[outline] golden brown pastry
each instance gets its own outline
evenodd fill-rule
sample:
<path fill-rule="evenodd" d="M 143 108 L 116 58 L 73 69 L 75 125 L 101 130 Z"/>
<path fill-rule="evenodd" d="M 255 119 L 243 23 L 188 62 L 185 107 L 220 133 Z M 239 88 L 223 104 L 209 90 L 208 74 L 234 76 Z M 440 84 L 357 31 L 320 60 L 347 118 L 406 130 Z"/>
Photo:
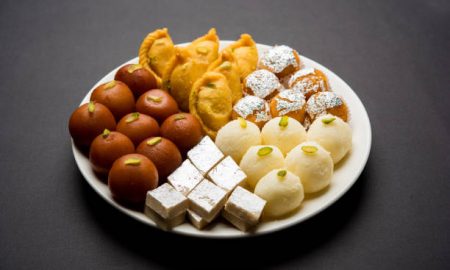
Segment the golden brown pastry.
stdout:
<path fill-rule="evenodd" d="M 250 34 L 242 34 L 239 40 L 236 41 L 224 49 L 231 51 L 237 62 L 239 67 L 241 80 L 242 81 L 251 73 L 255 70 L 258 62 L 258 52 L 256 46 L 256 44 L 252 38 Z"/>
<path fill-rule="evenodd" d="M 162 81 L 161 78 L 163 78 L 168 70 L 167 68 L 169 63 L 173 62 L 173 58 L 175 58 L 175 48 L 167 28 L 158 29 L 153 32 L 148 34 L 143 41 L 140 47 L 139 52 L 139 63 L 151 71 L 156 75 L 158 84 L 161 88 Z"/>
<path fill-rule="evenodd" d="M 205 132 L 214 139 L 219 129 L 230 121 L 232 109 L 232 103 L 231 92 L 226 77 L 220 73 L 211 71 L 206 73 L 194 84 L 190 97 L 190 111 L 194 116 L 198 118 Z"/>
<path fill-rule="evenodd" d="M 233 55 L 230 51 L 226 50 L 219 54 L 219 56 L 216 61 L 215 61 L 209 66 L 208 71 L 214 71 L 223 74 L 226 78 L 232 94 L 232 101 L 234 105 L 243 95 L 242 86 L 240 78 L 240 73 L 238 65 Z"/>
<path fill-rule="evenodd" d="M 205 35 L 196 39 L 189 44 L 186 48 L 190 52 L 191 57 L 208 62 L 209 64 L 216 60 L 218 56 L 219 42 L 219 38 L 217 35 L 215 28 L 211 28 Z"/>
<path fill-rule="evenodd" d="M 191 57 L 189 51 L 185 48 L 176 48 L 176 57 L 173 63 L 169 64 L 171 66 L 170 70 L 163 79 L 163 89 L 167 90 L 177 102 L 181 111 L 189 111 L 189 98 L 192 87 L 195 82 L 206 72 L 209 65 L 206 61 Z"/>

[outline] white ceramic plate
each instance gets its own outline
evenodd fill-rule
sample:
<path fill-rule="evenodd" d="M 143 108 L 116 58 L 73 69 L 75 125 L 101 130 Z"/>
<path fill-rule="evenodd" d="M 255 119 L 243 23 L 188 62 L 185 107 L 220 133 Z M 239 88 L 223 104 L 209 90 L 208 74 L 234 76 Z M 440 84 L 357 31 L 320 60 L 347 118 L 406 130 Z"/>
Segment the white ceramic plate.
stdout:
<path fill-rule="evenodd" d="M 302 204 L 301 209 L 291 216 L 281 220 L 266 222 L 262 222 L 252 234 L 241 232 L 225 222 L 218 222 L 204 230 L 198 230 L 187 222 L 173 229 L 173 232 L 188 235 L 202 237 L 224 238 L 231 237 L 243 237 L 256 234 L 262 234 L 276 231 L 292 226 L 308 219 L 322 211 L 338 200 L 342 195 L 346 193 L 359 177 L 367 161 L 371 147 L 371 125 L 366 111 L 363 104 L 355 93 L 344 81 L 331 71 L 318 63 L 303 56 L 300 56 L 305 66 L 317 68 L 323 71 L 329 79 L 330 84 L 334 91 L 343 96 L 351 112 L 351 118 L 350 122 L 353 132 L 353 147 L 351 152 L 336 168 L 329 188 L 321 194 L 312 198 L 307 198 Z M 110 204 L 127 215 L 151 226 L 156 226 L 153 221 L 140 212 L 126 208 L 114 201 L 107 186 L 95 175 L 90 166 L 88 158 L 84 155 L 72 144 L 73 153 L 77 164 L 83 176 L 95 191 Z M 138 62 L 138 58 L 134 58 L 118 67 L 109 73 L 99 81 L 95 85 L 86 95 L 81 104 L 88 102 L 90 95 L 94 88 L 101 84 L 112 80 L 117 70 L 125 64 Z M 270 46 L 258 44 L 258 51 L 260 55 L 271 47 Z M 231 43 L 231 41 L 221 41 L 221 48 L 225 47 Z M 181 47 L 187 44 L 180 44 Z"/>

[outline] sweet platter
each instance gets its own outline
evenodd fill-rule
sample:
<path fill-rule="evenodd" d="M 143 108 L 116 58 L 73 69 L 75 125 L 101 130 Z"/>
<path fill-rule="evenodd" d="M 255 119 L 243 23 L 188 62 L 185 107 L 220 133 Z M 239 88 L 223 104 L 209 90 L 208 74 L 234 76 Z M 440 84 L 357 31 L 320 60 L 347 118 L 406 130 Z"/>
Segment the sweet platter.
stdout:
<path fill-rule="evenodd" d="M 173 74 L 179 72 L 185 83 L 189 81 L 181 71 L 192 66 L 187 64 L 171 70 L 171 81 L 153 64 L 142 60 L 153 58 L 142 55 L 142 49 L 150 50 L 145 42 L 161 29 L 148 35 L 141 46 L 140 55 L 119 66 L 100 79 L 86 95 L 69 121 L 73 154 L 81 173 L 92 188 L 111 205 L 125 214 L 148 225 L 176 233 L 200 237 L 227 238 L 253 236 L 281 230 L 304 221 L 326 209 L 346 193 L 357 180 L 367 161 L 371 146 L 371 126 L 365 107 L 354 91 L 337 75 L 317 62 L 295 52 L 299 67 L 291 71 L 270 70 L 270 61 L 263 61 L 276 48 L 283 50 L 290 47 L 254 44 L 258 57 L 258 67 L 253 67 L 233 86 L 233 78 L 229 73 L 217 74 L 219 69 L 230 70 L 229 63 L 242 63 L 225 52 L 238 42 L 216 39 L 218 54 L 208 63 L 209 69 L 188 86 L 188 96 L 172 89 L 186 87 L 176 82 Z M 325 78 L 312 93 L 302 93 L 301 109 L 290 114 L 283 110 L 282 103 L 300 91 L 289 82 L 314 72 L 320 78 Z M 345 105 L 344 110 L 328 107 L 326 111 L 313 116 L 314 110 L 307 107 L 318 94 L 336 95 Z M 158 86 L 141 90 L 128 75 L 140 69 L 148 69 L 154 76 L 153 83 Z M 145 108 L 141 96 L 158 105 L 168 92 L 174 97 L 177 104 L 165 107 L 165 115 Z M 176 123 L 190 120 L 199 123 L 200 134 L 193 127 L 186 136 L 170 130 Z M 267 108 L 250 116 L 242 113 L 247 105 L 242 103 L 255 104 L 256 97 L 261 97 Z M 103 114 L 102 127 L 92 134 L 92 125 L 88 127 L 89 117 L 100 114 L 101 110 L 109 111 Z M 132 92 L 122 91 L 116 105 L 103 96 L 107 92 L 123 86 Z M 224 88 L 229 94 L 216 98 L 221 101 L 208 108 L 214 112 L 205 113 L 205 106 Z M 191 42 L 176 45 L 177 50 L 186 50 L 204 37 Z M 224 104 L 232 103 L 232 110 L 222 117 Z M 128 127 L 133 123 L 143 123 L 136 132 Z M 197 48 L 199 55 L 205 55 L 204 47 Z M 151 88 L 160 88 L 164 90 L 148 92 Z M 235 135 L 236 128 L 244 133 Z M 280 89 L 266 91 L 279 85 Z M 165 154 L 155 152 L 157 147 Z M 87 133 L 92 137 L 86 141 Z M 277 100 L 277 107 L 271 104 Z M 320 104 L 320 96 L 315 102 Z"/>

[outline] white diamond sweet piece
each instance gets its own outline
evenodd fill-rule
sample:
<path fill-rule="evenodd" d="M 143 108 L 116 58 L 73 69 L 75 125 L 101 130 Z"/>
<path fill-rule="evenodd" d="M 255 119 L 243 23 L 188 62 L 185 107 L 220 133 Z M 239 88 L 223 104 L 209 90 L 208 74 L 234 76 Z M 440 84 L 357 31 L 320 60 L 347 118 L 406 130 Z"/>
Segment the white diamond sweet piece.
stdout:
<path fill-rule="evenodd" d="M 168 181 L 176 190 L 180 192 L 184 195 L 187 196 L 191 190 L 201 182 L 204 178 L 197 168 L 193 165 L 189 159 L 186 159 L 172 174 L 168 176 Z"/>
<path fill-rule="evenodd" d="M 186 212 L 184 212 L 172 218 L 165 219 L 159 215 L 149 207 L 145 205 L 144 213 L 145 215 L 154 221 L 157 226 L 164 230 L 170 230 L 175 227 L 181 224 L 185 221 L 185 216 Z"/>
<path fill-rule="evenodd" d="M 266 204 L 266 201 L 258 196 L 247 190 L 241 187 L 237 187 L 231 194 L 225 205 L 225 211 L 234 216 L 238 218 L 242 221 L 252 226 L 256 225 L 258 223 L 264 208 Z"/>
<path fill-rule="evenodd" d="M 188 208 L 187 213 L 188 218 L 193 225 L 198 229 L 200 230 L 202 229 L 209 224 L 207 221 L 193 211 L 189 209 Z"/>
<path fill-rule="evenodd" d="M 227 220 L 234 226 L 240 230 L 245 232 L 250 230 L 250 229 L 254 228 L 254 226 L 250 224 L 245 222 L 239 218 L 226 211 L 222 211 L 222 216 Z"/>
<path fill-rule="evenodd" d="M 221 210 L 225 202 L 227 192 L 213 183 L 207 180 L 204 180 L 194 188 L 188 196 L 190 203 L 190 209 L 200 216 L 208 222 L 211 222 Z"/>
<path fill-rule="evenodd" d="M 195 167 L 199 170 L 202 175 L 206 175 L 224 156 L 223 154 L 211 139 L 209 136 L 205 136 L 202 140 L 187 153 L 189 159 Z"/>
<path fill-rule="evenodd" d="M 179 215 L 183 213 L 187 210 L 188 206 L 188 199 L 180 192 L 167 183 L 166 183 L 153 190 L 147 192 L 146 203 L 145 201 L 146 206 L 150 208 L 163 218 L 165 219 L 169 219 Z"/>
<path fill-rule="evenodd" d="M 220 162 L 208 173 L 207 178 L 209 179 L 217 185 L 227 191 L 231 191 L 239 185 L 244 182 L 247 177 L 246 175 L 240 168 L 233 159 L 229 155 Z"/>

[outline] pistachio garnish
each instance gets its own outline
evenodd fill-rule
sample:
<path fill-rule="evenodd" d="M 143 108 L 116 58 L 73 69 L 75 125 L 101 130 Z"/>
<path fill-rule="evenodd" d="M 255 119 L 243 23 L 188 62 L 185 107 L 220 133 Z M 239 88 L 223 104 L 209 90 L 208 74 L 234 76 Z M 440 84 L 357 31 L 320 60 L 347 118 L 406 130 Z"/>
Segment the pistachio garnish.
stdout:
<path fill-rule="evenodd" d="M 160 103 L 162 101 L 162 97 L 152 95 L 148 95 L 147 98 L 147 100 L 152 101 L 156 103 Z"/>
<path fill-rule="evenodd" d="M 140 114 L 137 112 L 133 112 L 135 113 L 131 113 L 131 115 L 126 119 L 126 123 L 130 123 L 137 120 L 138 119 Z"/>
<path fill-rule="evenodd" d="M 241 128 L 246 128 L 247 126 L 247 121 L 241 117 L 238 117 L 239 123 Z"/>
<path fill-rule="evenodd" d="M 147 141 L 147 145 L 153 146 L 161 142 L 162 140 L 162 138 L 160 137 L 155 137 Z"/>
<path fill-rule="evenodd" d="M 318 148 L 315 146 L 302 146 L 301 148 L 303 152 L 309 154 L 313 154 L 318 151 Z"/>
<path fill-rule="evenodd" d="M 282 127 L 287 127 L 288 125 L 288 120 L 289 122 L 288 116 L 282 116 L 279 122 L 279 126 Z"/>
<path fill-rule="evenodd" d="M 135 165 L 140 165 L 141 161 L 139 158 L 130 158 L 126 160 L 125 160 L 124 164 L 127 165 L 132 165 L 137 166 Z"/>
<path fill-rule="evenodd" d="M 110 131 L 109 129 L 104 129 L 103 133 L 102 134 L 103 138 L 107 138 L 111 132 Z"/>
<path fill-rule="evenodd" d="M 113 80 L 109 82 L 104 85 L 104 90 L 108 90 L 112 88 L 116 85 L 116 81 L 114 80 Z"/>
<path fill-rule="evenodd" d="M 282 177 L 286 176 L 287 172 L 286 170 L 281 170 L 277 172 L 277 175 L 281 177 Z"/>
<path fill-rule="evenodd" d="M 334 117 L 331 117 L 327 118 L 323 118 L 321 121 L 325 124 L 329 124 L 333 122 L 336 118 Z"/>
<path fill-rule="evenodd" d="M 183 114 L 177 114 L 175 117 L 175 121 L 181 120 L 186 118 L 187 117 Z"/>
<path fill-rule="evenodd" d="M 127 69 L 128 72 L 131 73 L 132 73 L 136 70 L 141 68 L 143 67 L 139 64 L 132 64 L 134 65 L 130 65 Z"/>
<path fill-rule="evenodd" d="M 223 62 L 220 66 L 220 69 L 225 70 L 230 70 L 231 68 L 231 63 L 228 61 Z"/>
<path fill-rule="evenodd" d="M 257 153 L 259 157 L 260 156 L 265 156 L 269 154 L 273 151 L 273 148 L 271 147 L 265 146 L 267 147 L 263 147 L 259 149 Z"/>
<path fill-rule="evenodd" d="M 95 105 L 94 101 L 90 101 L 88 107 L 88 109 L 89 113 L 93 113 L 95 110 Z"/>
<path fill-rule="evenodd" d="M 207 54 L 209 51 L 209 49 L 205 47 L 197 47 L 196 50 L 198 53 L 203 54 Z"/>
<path fill-rule="evenodd" d="M 206 86 L 206 87 L 215 89 L 216 87 L 217 86 L 213 83 L 208 83 Z"/>

